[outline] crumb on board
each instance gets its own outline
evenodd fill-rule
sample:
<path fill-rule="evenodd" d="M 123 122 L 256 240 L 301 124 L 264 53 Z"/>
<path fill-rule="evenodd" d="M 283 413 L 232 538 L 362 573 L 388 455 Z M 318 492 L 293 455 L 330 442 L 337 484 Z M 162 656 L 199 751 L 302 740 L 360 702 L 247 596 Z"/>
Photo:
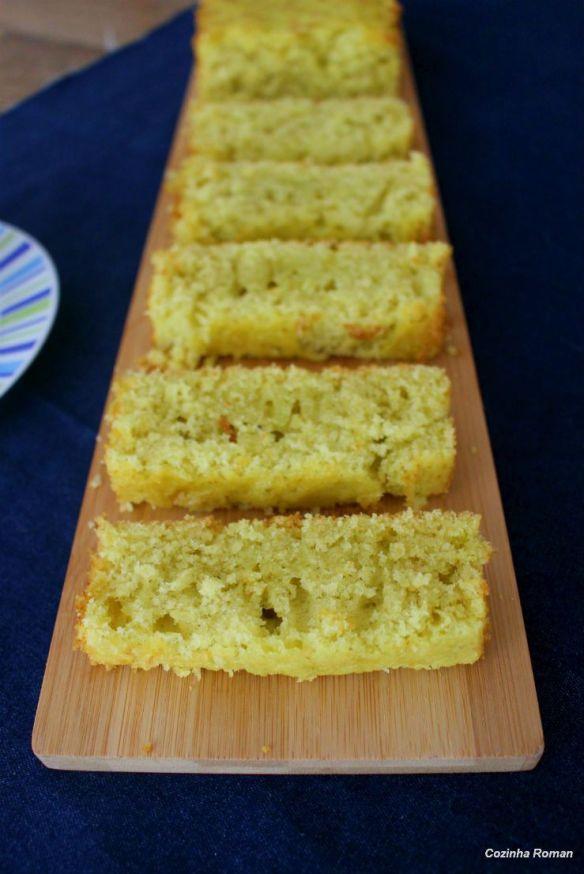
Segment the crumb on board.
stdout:
<path fill-rule="evenodd" d="M 142 750 L 143 754 L 148 754 L 152 752 L 153 748 L 153 744 L 152 742 L 148 742 L 143 745 Z"/>
<path fill-rule="evenodd" d="M 459 352 L 458 348 L 455 344 L 451 343 L 448 343 L 446 349 L 448 355 L 453 356 L 453 357 L 458 356 Z"/>
<path fill-rule="evenodd" d="M 88 529 L 90 530 L 94 530 L 96 526 L 96 524 L 94 520 L 90 520 L 88 523 Z"/>
<path fill-rule="evenodd" d="M 120 502 L 119 507 L 120 511 L 123 512 L 132 512 L 135 506 L 131 503 L 133 502 L 126 501 L 128 502 Z"/>
<path fill-rule="evenodd" d="M 102 438 L 101 435 L 98 434 L 96 437 L 96 441 L 97 443 L 101 443 L 102 442 Z"/>
<path fill-rule="evenodd" d="M 471 453 L 471 454 L 475 455 L 478 453 L 478 449 L 476 445 L 471 445 L 470 449 Z"/>
<path fill-rule="evenodd" d="M 90 481 L 90 486 L 92 489 L 96 489 L 100 487 L 101 486 L 103 481 L 102 478 L 101 474 L 97 473 L 98 474 L 94 475 Z"/>
<path fill-rule="evenodd" d="M 201 679 L 201 671 L 202 670 L 199 669 L 191 671 L 190 676 L 190 680 L 188 684 L 189 691 L 198 687 Z"/>
<path fill-rule="evenodd" d="M 271 752 L 271 747 L 269 744 L 265 744 L 261 747 L 261 751 L 263 754 L 267 754 Z"/>

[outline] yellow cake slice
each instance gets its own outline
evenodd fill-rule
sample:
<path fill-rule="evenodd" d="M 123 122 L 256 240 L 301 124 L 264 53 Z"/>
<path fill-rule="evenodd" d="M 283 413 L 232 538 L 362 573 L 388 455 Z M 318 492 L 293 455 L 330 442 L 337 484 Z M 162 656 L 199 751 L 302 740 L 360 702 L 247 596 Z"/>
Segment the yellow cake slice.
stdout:
<path fill-rule="evenodd" d="M 404 101 L 393 97 L 363 97 L 352 99 L 331 99 L 316 101 L 304 98 L 281 98 L 276 100 L 215 102 L 194 101 L 190 108 L 189 125 L 191 150 L 216 160 L 237 161 L 273 160 L 278 161 L 311 161 L 322 164 L 374 162 L 407 156 L 412 144 L 413 120 L 409 107 Z"/>
<path fill-rule="evenodd" d="M 167 351 L 174 363 L 193 365 L 205 355 L 322 359 L 335 355 L 364 358 L 417 360 L 437 354 L 442 345 L 444 333 L 444 276 L 451 248 L 440 242 L 421 244 L 290 242 L 275 240 L 240 243 L 177 245 L 154 256 L 154 274 L 149 297 L 149 313 L 157 346 Z"/>
<path fill-rule="evenodd" d="M 432 175 L 427 157 L 414 151 L 408 158 L 377 163 L 328 166 L 281 162 L 217 162 L 198 156 L 189 156 L 169 179 L 170 190 L 175 196 L 175 238 L 182 242 L 213 242 L 267 239 L 312 239 L 415 241 L 427 240 L 432 230 L 435 205 Z"/>
<path fill-rule="evenodd" d="M 487 626 L 487 587 L 482 570 L 491 550 L 479 531 L 480 517 L 469 513 L 433 512 L 415 514 L 409 511 L 397 515 L 293 516 L 233 523 L 223 526 L 213 519 L 155 523 L 98 523 L 98 550 L 93 558 L 87 590 L 78 603 L 77 645 L 95 664 L 149 669 L 159 666 L 183 676 L 205 669 L 286 675 L 301 679 L 393 668 L 429 669 L 474 662 L 483 655 Z"/>
<path fill-rule="evenodd" d="M 110 430 L 105 459 L 113 488 L 120 501 L 167 507 L 174 505 L 200 510 L 233 506 L 270 507 L 321 507 L 352 502 L 371 506 L 385 493 L 407 496 L 411 501 L 448 490 L 455 457 L 454 427 L 449 414 L 450 383 L 444 369 L 422 365 L 370 366 L 353 369 L 334 367 L 316 372 L 293 366 L 282 368 L 275 365 L 251 368 L 239 366 L 205 367 L 190 373 L 138 372 L 128 374 L 115 384 L 113 402 L 109 411 Z"/>
<path fill-rule="evenodd" d="M 314 97 L 395 94 L 399 84 L 401 63 L 398 32 L 399 6 L 394 0 L 256 0 L 202 0 L 197 15 L 197 34 L 194 45 L 196 54 L 198 92 L 203 99 L 223 100 L 237 96 L 269 98 L 287 95 Z"/>

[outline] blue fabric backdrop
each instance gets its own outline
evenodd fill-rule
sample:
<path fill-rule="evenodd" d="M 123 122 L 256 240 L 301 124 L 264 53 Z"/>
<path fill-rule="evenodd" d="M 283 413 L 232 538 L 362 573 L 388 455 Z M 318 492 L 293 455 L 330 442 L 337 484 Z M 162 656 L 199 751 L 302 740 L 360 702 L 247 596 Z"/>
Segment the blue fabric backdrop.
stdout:
<path fill-rule="evenodd" d="M 48 771 L 30 752 L 30 734 L 57 605 L 89 461 L 138 262 L 190 64 L 190 16 L 183 15 L 144 40 L 55 85 L 0 117 L 0 217 L 36 235 L 53 255 L 62 279 L 62 307 L 53 333 L 38 361 L 0 405 L 0 495 L 4 516 L 0 531 L 1 650 L 0 665 L 0 866 L 15 871 L 98 871 L 209 870 L 356 871 L 362 869 L 480 871 L 485 847 L 576 847 L 581 764 L 582 692 L 578 663 L 582 656 L 581 489 L 582 436 L 582 207 L 583 203 L 582 31 L 584 7 L 578 0 L 410 0 L 405 18 L 461 279 L 510 532 L 547 741 L 547 752 L 532 773 L 501 775 L 282 778 L 82 774 Z"/>

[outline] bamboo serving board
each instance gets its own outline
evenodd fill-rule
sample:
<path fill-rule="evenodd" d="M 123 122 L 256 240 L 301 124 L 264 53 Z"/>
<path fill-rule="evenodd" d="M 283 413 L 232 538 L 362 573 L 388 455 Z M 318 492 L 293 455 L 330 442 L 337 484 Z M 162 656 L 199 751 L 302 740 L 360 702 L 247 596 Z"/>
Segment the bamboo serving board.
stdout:
<path fill-rule="evenodd" d="M 452 267 L 446 285 L 449 326 L 448 351 L 434 362 L 447 368 L 453 384 L 453 411 L 457 427 L 458 455 L 452 489 L 448 495 L 431 501 L 428 506 L 479 512 L 483 517 L 482 531 L 496 549 L 486 572 L 490 588 L 491 636 L 484 659 L 477 664 L 432 671 L 407 670 L 324 678 L 302 683 L 281 676 L 260 678 L 242 672 L 231 678 L 221 672 L 203 672 L 202 680 L 182 679 L 159 668 L 148 672 L 92 667 L 84 654 L 73 651 L 75 598 L 85 588 L 90 551 L 96 546 L 92 522 L 99 516 L 139 520 L 180 518 L 182 511 L 154 511 L 140 505 L 130 513 L 122 513 L 109 486 L 103 462 L 105 422 L 101 426 L 89 475 L 48 659 L 33 732 L 33 751 L 46 766 L 59 769 L 152 772 L 332 773 L 496 771 L 531 769 L 543 752 L 543 736 L 525 632 L 504 517 L 458 284 Z M 150 329 L 145 310 L 152 252 L 169 243 L 170 199 L 163 189 L 159 196 L 141 264 L 117 360 L 116 373 L 137 366 L 150 347 Z M 404 94 L 416 117 L 416 147 L 430 155 L 410 66 L 405 63 Z M 184 107 L 167 166 L 174 169 L 187 148 Z M 444 216 L 439 205 L 435 237 L 447 240 Z M 400 501 L 387 499 L 382 508 L 392 510 L 403 507 Z M 185 103 L 193 96 L 194 84 L 191 80 Z"/>

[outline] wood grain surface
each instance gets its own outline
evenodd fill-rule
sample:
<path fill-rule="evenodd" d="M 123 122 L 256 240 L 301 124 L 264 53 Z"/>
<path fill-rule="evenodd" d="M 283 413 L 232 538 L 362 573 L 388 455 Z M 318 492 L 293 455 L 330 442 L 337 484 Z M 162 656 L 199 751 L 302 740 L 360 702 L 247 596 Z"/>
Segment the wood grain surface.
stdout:
<path fill-rule="evenodd" d="M 192 4 L 185 0 L 68 0 L 0 0 L 0 113 L 61 77 L 88 64 L 121 45 L 138 38 Z"/>
<path fill-rule="evenodd" d="M 12 33 L 48 41 L 73 44 L 93 49 L 111 50 L 138 37 L 193 4 L 187 0 L 97 0 L 18 0 L 0 0 L 0 28 Z"/>
<path fill-rule="evenodd" d="M 73 651 L 75 600 L 86 584 L 89 555 L 95 544 L 93 521 L 97 516 L 140 520 L 181 517 L 181 511 L 154 511 L 140 505 L 130 513 L 121 512 L 109 487 L 103 461 L 105 422 L 101 427 L 85 493 L 50 650 L 33 733 L 33 751 L 48 767 L 84 770 L 275 773 L 343 773 L 522 770 L 534 767 L 543 752 L 542 728 L 506 527 L 458 284 L 452 267 L 447 278 L 449 337 L 446 352 L 435 362 L 446 367 L 453 383 L 453 406 L 459 449 L 451 493 L 429 502 L 429 507 L 476 511 L 483 516 L 483 532 L 496 549 L 486 572 L 490 588 L 491 636 L 484 659 L 477 664 L 432 671 L 409 670 L 323 678 L 300 684 L 289 678 L 203 672 L 202 680 L 182 679 L 158 669 L 147 672 L 92 667 L 83 653 Z M 144 311 L 153 251 L 169 242 L 169 197 L 162 190 L 154 214 L 116 364 L 117 373 L 138 365 L 150 346 L 150 327 Z M 411 105 L 417 122 L 416 147 L 429 152 L 410 67 L 407 62 L 403 93 Z M 184 109 L 167 166 L 174 168 L 186 149 Z M 448 239 L 441 207 L 436 220 L 436 238 Z M 392 510 L 402 507 L 400 500 L 387 499 L 382 508 Z"/>
<path fill-rule="evenodd" d="M 82 46 L 50 41 L 8 32 L 3 32 L 0 28 L 0 113 L 42 88 L 47 86 L 60 77 L 77 70 L 101 57 L 102 52 Z"/>

